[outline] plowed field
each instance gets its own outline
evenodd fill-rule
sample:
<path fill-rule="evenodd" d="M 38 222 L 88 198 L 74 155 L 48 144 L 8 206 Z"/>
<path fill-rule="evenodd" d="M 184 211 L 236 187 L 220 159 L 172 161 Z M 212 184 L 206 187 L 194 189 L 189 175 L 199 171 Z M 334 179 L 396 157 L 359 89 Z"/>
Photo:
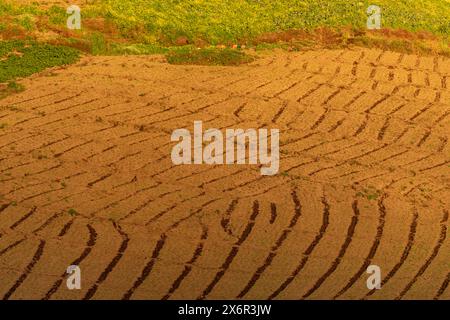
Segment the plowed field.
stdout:
<path fill-rule="evenodd" d="M 450 59 L 426 57 L 367 49 L 306 51 L 297 53 L 271 52 L 250 65 L 231 67 L 172 66 L 158 56 L 112 57 L 86 57 L 73 66 L 47 71 L 23 80 L 26 90 L 0 102 L 0 188 L 0 297 L 6 299 L 269 299 L 374 299 L 450 299 L 450 241 L 449 232 L 450 190 Z M 172 130 L 185 127 L 192 130 L 194 120 L 202 120 L 204 128 L 280 128 L 280 174 L 263 177 L 256 165 L 173 165 L 170 156 Z M 65 268 L 76 264 L 82 269 L 82 290 L 67 290 Z M 370 291 L 366 286 L 368 265 L 379 265 L 382 271 L 382 290 Z"/>

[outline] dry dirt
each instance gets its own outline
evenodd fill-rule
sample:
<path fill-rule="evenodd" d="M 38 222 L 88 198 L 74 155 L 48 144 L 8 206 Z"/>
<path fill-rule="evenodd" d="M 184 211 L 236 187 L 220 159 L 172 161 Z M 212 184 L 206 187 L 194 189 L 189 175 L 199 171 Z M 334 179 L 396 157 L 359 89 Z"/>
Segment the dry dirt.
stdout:
<path fill-rule="evenodd" d="M 449 175 L 450 161 L 450 60 L 438 57 L 425 57 L 365 49 L 269 53 L 250 65 L 238 67 L 173 66 L 165 63 L 162 57 L 85 57 L 77 65 L 48 71 L 21 81 L 27 90 L 0 101 L 0 123 L 7 124 L 0 132 L 0 297 L 7 299 L 231 299 L 304 299 L 376 299 L 450 299 Z M 194 120 L 202 120 L 205 128 L 280 128 L 281 169 L 278 176 L 261 176 L 258 166 L 240 165 L 172 165 L 170 135 L 174 129 L 186 127 L 192 130 Z M 382 267 L 382 290 L 371 291 L 366 288 L 367 266 L 374 264 Z M 65 268 L 75 264 L 81 267 L 82 290 L 67 290 Z"/>

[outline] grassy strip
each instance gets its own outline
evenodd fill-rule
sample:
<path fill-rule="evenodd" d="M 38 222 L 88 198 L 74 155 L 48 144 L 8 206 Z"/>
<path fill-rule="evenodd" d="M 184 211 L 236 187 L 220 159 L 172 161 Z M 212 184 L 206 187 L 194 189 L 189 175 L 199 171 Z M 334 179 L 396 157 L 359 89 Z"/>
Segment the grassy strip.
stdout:
<path fill-rule="evenodd" d="M 175 47 L 177 46 L 168 47 L 164 47 L 156 45 L 146 44 L 130 44 L 132 45 L 112 43 L 107 45 L 102 53 L 104 55 L 146 55 L 161 54 L 165 55 L 168 63 L 173 64 L 203 65 L 218 66 L 235 66 L 251 62 L 255 60 L 255 58 L 241 50 L 226 48 L 217 48 L 213 47 L 199 48 L 190 45 Z"/>
<path fill-rule="evenodd" d="M 202 49 L 186 48 L 187 49 L 170 51 L 166 56 L 168 62 L 172 64 L 185 64 L 202 65 L 219 66 L 217 65 L 226 66 L 235 66 L 254 61 L 254 57 L 248 55 L 241 51 L 225 48 L 227 49 L 206 48 Z"/>
<path fill-rule="evenodd" d="M 39 6 L 39 2 L 29 5 L 19 5 L 10 0 L 0 0 L 0 38 L 34 39 L 57 45 L 53 46 L 35 43 L 24 46 L 22 42 L 6 42 L 0 44 L 0 83 L 18 77 L 26 76 L 52 66 L 71 63 L 77 59 L 77 52 L 63 46 L 73 47 L 97 55 L 150 54 L 165 54 L 170 64 L 233 65 L 250 62 L 255 58 L 239 50 L 211 48 L 209 44 L 245 44 L 256 49 L 279 48 L 298 50 L 320 47 L 332 48 L 353 45 L 386 49 L 400 52 L 429 54 L 438 53 L 449 56 L 450 12 L 450 0 L 373 0 L 367 1 L 329 0 L 287 0 L 280 2 L 269 0 L 119 0 L 98 0 L 82 6 L 82 30 L 68 30 L 65 25 L 68 16 L 64 8 L 57 6 L 46 8 Z M 382 7 L 382 27 L 399 28 L 413 32 L 425 30 L 416 34 L 418 38 L 410 38 L 410 34 L 397 33 L 392 37 L 381 32 L 375 35 L 366 31 L 367 9 L 370 4 Z"/>
<path fill-rule="evenodd" d="M 113 36 L 119 36 L 140 43 L 157 43 L 165 45 L 179 44 L 179 39 L 186 39 L 189 43 L 198 46 L 202 44 L 226 44 L 245 43 L 250 45 L 253 40 L 266 33 L 285 31 L 294 29 L 311 31 L 322 27 L 339 29 L 346 27 L 365 31 L 368 17 L 367 9 L 371 5 L 378 5 L 382 11 L 382 27 L 386 28 L 406 30 L 412 32 L 425 31 L 449 40 L 450 31 L 450 0 L 365 0 L 361 1 L 339 0 L 285 0 L 281 1 L 265 0 L 122 0 L 99 0 L 81 5 L 83 31 L 68 32 L 65 25 L 68 16 L 64 8 L 56 6 L 45 8 L 39 6 L 39 2 L 31 5 L 19 5 L 10 0 L 0 0 L 0 33 L 23 35 L 37 30 L 42 33 L 49 31 L 70 33 L 82 35 L 88 28 Z"/>
<path fill-rule="evenodd" d="M 20 41 L 0 41 L 0 83 L 20 77 L 25 77 L 41 71 L 47 68 L 63 65 L 70 64 L 79 59 L 79 51 L 72 48 L 34 42 Z"/>
<path fill-rule="evenodd" d="M 12 94 L 21 92 L 25 90 L 24 86 L 21 84 L 12 81 L 2 88 L 0 88 L 0 100 Z"/>
<path fill-rule="evenodd" d="M 349 26 L 356 29 L 366 29 L 366 23 L 368 18 L 367 9 L 370 5 L 378 5 L 382 11 L 382 26 L 387 28 L 402 29 L 413 32 L 426 31 L 445 37 L 450 36 L 450 0 L 368 0 L 360 1 L 338 0 L 286 0 L 282 1 L 264 0 L 188 0 L 184 1 L 174 0 L 100 0 L 96 6 L 105 18 L 113 22 L 124 36 L 135 37 L 140 41 L 151 39 L 165 43 L 174 43 L 181 37 L 186 37 L 190 43 L 205 41 L 211 44 L 247 42 L 267 32 L 276 32 L 294 29 L 313 30 L 320 27 L 339 28 Z"/>

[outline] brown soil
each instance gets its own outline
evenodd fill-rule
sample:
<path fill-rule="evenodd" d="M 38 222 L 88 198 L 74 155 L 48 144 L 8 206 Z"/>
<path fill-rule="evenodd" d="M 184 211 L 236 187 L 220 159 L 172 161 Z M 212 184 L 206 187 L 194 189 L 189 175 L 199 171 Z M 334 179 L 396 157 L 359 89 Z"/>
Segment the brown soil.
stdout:
<path fill-rule="evenodd" d="M 424 57 L 367 49 L 270 53 L 248 66 L 228 67 L 173 66 L 165 63 L 162 57 L 87 57 L 75 65 L 46 72 L 21 81 L 28 90 L 0 102 L 0 143 L 0 297 L 12 299 L 129 299 L 234 298 L 341 299 L 450 298 L 450 242 L 449 238 L 450 184 L 450 59 L 438 57 Z M 192 128 L 194 120 L 202 120 L 205 128 L 280 128 L 281 166 L 278 176 L 261 176 L 258 167 L 245 165 L 211 166 L 206 165 L 172 166 L 170 135 L 175 128 Z M 383 289 L 371 292 L 366 288 L 366 268 L 372 264 L 382 267 Z M 75 263 L 82 271 L 82 290 L 67 290 L 65 269 Z"/>

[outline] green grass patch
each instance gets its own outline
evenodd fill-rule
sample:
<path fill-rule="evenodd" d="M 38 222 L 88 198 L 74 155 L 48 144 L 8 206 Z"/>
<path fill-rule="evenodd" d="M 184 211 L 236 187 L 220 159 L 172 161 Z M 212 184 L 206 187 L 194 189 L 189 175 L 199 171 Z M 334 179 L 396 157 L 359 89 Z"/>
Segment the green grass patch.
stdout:
<path fill-rule="evenodd" d="M 71 208 L 69 209 L 68 210 L 68 214 L 73 217 L 79 215 L 79 214 L 75 209 Z"/>
<path fill-rule="evenodd" d="M 227 49 L 206 48 L 202 49 L 190 48 L 186 48 L 182 50 L 174 50 L 169 52 L 166 56 L 168 62 L 172 64 L 188 64 L 199 65 L 222 66 L 235 66 L 254 61 L 254 57 L 250 56 L 239 50 Z"/>
<path fill-rule="evenodd" d="M 95 32 L 90 36 L 89 41 L 91 45 L 91 48 L 92 54 L 97 55 L 102 55 L 106 54 L 109 50 L 107 42 L 103 34 L 99 32 Z"/>
<path fill-rule="evenodd" d="M 16 93 L 21 92 L 25 90 L 25 87 L 21 84 L 18 83 L 14 81 L 12 81 L 7 84 L 7 90 L 11 90 L 9 91 Z"/>
<path fill-rule="evenodd" d="M 18 83 L 14 81 L 10 81 L 4 88 L 0 89 L 0 99 L 2 99 L 12 94 L 21 92 L 25 90 L 25 87 L 21 84 Z"/>
<path fill-rule="evenodd" d="M 377 200 L 381 195 L 382 194 L 381 191 L 380 191 L 375 188 L 371 186 L 368 186 L 370 187 L 364 189 L 356 194 L 358 197 L 362 197 L 367 199 L 368 200 Z"/>
<path fill-rule="evenodd" d="M 68 15 L 67 14 L 65 9 L 61 7 L 53 5 L 53 6 L 49 8 L 47 12 L 47 16 L 49 17 L 49 22 L 55 25 L 63 25 L 66 23 Z"/>
<path fill-rule="evenodd" d="M 25 77 L 41 71 L 47 68 L 74 63 L 79 57 L 79 51 L 72 48 L 34 42 L 20 41 L 0 41 L 0 83 L 20 77 Z"/>

